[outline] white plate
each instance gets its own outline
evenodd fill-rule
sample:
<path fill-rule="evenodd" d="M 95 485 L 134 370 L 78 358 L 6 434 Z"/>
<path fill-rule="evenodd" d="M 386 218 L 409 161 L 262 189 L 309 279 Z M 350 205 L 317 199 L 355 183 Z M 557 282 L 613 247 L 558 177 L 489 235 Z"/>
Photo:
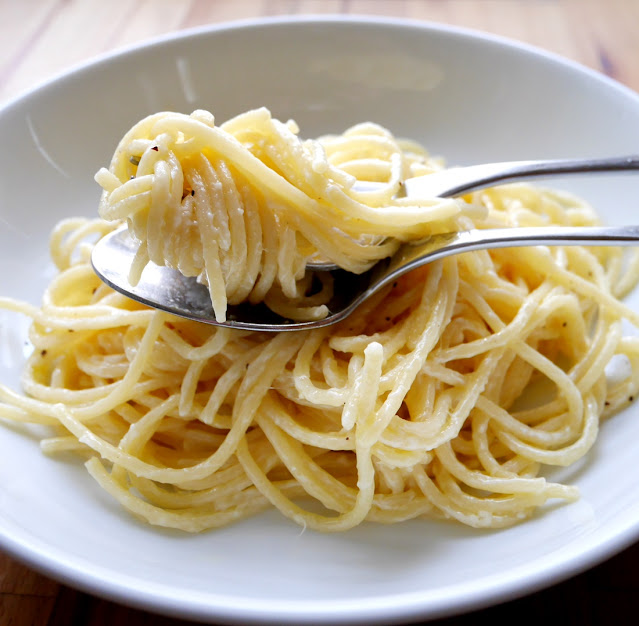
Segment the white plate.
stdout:
<path fill-rule="evenodd" d="M 187 32 L 103 58 L 54 80 L 10 103 L 0 113 L 0 292 L 37 303 L 52 271 L 47 256 L 47 236 L 54 223 L 67 215 L 95 215 L 99 190 L 91 178 L 98 167 L 107 163 L 117 140 L 140 117 L 156 110 L 210 108 L 220 121 L 252 107 L 267 105 L 280 118 L 295 117 L 306 136 L 339 131 L 358 121 L 372 120 L 388 126 L 394 133 L 418 139 L 456 164 L 505 159 L 623 154 L 639 146 L 639 98 L 628 90 L 588 70 L 526 46 L 467 31 L 401 21 L 366 19 L 286 19 L 243 23 Z M 630 544 L 639 536 L 639 469 L 632 443 L 639 440 L 639 411 L 635 406 L 604 425 L 599 441 L 586 462 L 558 477 L 576 483 L 584 494 L 578 503 L 551 509 L 519 527 L 497 532 L 483 532 L 421 520 L 394 527 L 366 525 L 340 536 L 304 532 L 272 512 L 220 531 L 193 536 L 155 530 L 133 520 L 96 487 L 78 462 L 42 457 L 35 436 L 10 427 L 0 429 L 0 534 L 3 548 L 57 579 L 118 601 L 169 614 L 217 621 L 291 623 L 379 622 L 440 616 L 484 606 L 538 589 L 588 567 Z M 596 204 L 612 224 L 637 221 L 639 176 L 564 181 Z M 17 387 L 25 352 L 26 322 L 17 316 L 0 312 L 0 381 Z"/>

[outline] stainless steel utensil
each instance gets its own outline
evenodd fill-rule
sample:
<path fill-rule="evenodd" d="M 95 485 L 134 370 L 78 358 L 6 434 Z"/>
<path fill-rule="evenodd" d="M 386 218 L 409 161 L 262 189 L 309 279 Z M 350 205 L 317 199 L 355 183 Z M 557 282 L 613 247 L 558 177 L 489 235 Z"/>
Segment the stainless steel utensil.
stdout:
<path fill-rule="evenodd" d="M 92 264 L 99 277 L 114 289 L 146 305 L 197 321 L 222 326 L 260 331 L 292 331 L 326 326 L 344 319 L 366 300 L 407 272 L 438 259 L 463 252 L 480 249 L 540 245 L 635 246 L 639 241 L 639 226 L 616 227 L 547 227 L 474 230 L 434 235 L 421 242 L 403 244 L 392 257 L 382 260 L 364 274 L 358 275 L 317 263 L 315 268 L 332 272 L 334 279 L 334 297 L 328 304 L 329 314 L 321 320 L 297 322 L 281 318 L 263 305 L 254 306 L 247 304 L 228 307 L 227 321 L 220 323 L 215 321 L 208 289 L 193 278 L 186 278 L 176 270 L 151 264 L 145 268 L 140 282 L 135 286 L 129 284 L 128 275 L 138 244 L 130 237 L 126 228 L 119 229 L 102 238 L 95 246 L 92 255 Z M 509 180 L 562 174 L 628 171 L 639 169 L 639 155 L 609 159 L 530 161 L 490 164 L 452 169 L 406 181 L 406 195 L 426 197 L 448 197 Z"/>

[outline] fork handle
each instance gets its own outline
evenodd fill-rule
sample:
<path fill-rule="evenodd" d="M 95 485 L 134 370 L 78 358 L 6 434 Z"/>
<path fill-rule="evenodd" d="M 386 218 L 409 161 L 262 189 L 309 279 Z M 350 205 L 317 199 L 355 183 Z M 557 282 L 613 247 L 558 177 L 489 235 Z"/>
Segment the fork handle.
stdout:
<path fill-rule="evenodd" d="M 426 175 L 405 180 L 405 192 L 407 196 L 451 197 L 499 183 L 524 179 L 546 177 L 552 175 L 583 173 L 618 172 L 639 170 L 639 154 L 620 157 L 582 159 L 534 160 L 490 163 L 453 168 L 439 172 L 435 175 Z"/>

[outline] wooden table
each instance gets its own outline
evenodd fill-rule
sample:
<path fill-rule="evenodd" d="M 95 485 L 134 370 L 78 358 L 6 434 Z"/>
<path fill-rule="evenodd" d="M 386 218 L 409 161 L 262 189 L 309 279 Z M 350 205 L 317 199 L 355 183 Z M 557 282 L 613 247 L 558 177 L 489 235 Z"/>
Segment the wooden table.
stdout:
<path fill-rule="evenodd" d="M 332 13 L 385 15 L 453 24 L 483 30 L 518 39 L 566 56 L 607 74 L 639 92 L 639 0 L 0 0 L 0 103 L 67 68 L 101 53 L 164 33 L 200 25 L 236 19 L 287 14 Z M 479 612 L 433 623 L 449 625 L 478 623 L 482 617 L 502 622 L 528 617 L 531 624 L 545 619 L 551 625 L 632 624 L 639 607 L 639 543 L 602 565 L 550 589 Z M 82 593 L 44 577 L 0 552 L 0 626 L 65 626 L 69 624 L 174 626 L 183 622 L 132 609 Z"/>

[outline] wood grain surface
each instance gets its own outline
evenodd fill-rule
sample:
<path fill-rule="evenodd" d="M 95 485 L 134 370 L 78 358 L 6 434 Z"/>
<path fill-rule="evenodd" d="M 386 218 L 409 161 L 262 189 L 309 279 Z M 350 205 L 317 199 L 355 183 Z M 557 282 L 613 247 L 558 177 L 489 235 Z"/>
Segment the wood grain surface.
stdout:
<path fill-rule="evenodd" d="M 0 0 L 0 104 L 65 70 L 101 54 L 156 36 L 196 26 L 237 19 L 290 14 L 353 14 L 382 15 L 445 23 L 482 30 L 523 41 L 572 59 L 605 73 L 639 92 L 639 0 Z M 597 567 L 549 589 L 478 612 L 430 623 L 449 626 L 479 624 L 485 618 L 497 623 L 514 622 L 588 626 L 598 624 L 637 624 L 639 607 L 639 543 Z M 49 579 L 0 552 L 0 626 L 133 625 L 175 626 L 187 622 L 125 607 L 81 592 Z"/>

